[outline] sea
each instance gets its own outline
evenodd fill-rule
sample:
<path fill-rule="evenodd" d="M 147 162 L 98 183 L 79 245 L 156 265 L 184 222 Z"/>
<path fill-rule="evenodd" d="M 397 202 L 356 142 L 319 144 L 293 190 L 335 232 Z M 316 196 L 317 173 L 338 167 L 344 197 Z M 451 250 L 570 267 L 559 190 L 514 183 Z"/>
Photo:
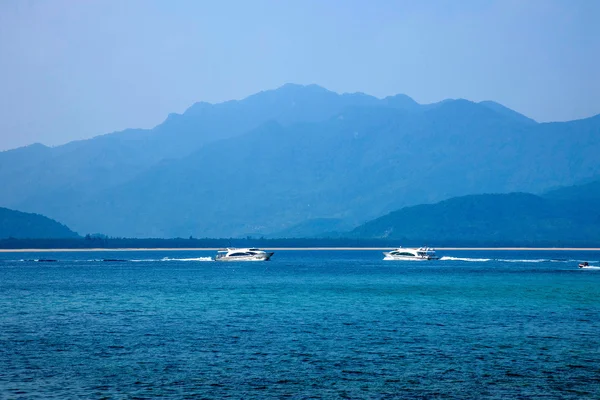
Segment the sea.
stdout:
<path fill-rule="evenodd" d="M 0 399 L 224 399 L 600 399 L 600 251 L 496 251 L 438 250 L 441 260 L 424 262 L 406 261 L 384 261 L 382 251 L 276 250 L 271 262 L 221 263 L 211 261 L 212 251 L 155 251 L 0 253 Z M 591 268 L 578 269 L 580 261 L 588 261 Z"/>

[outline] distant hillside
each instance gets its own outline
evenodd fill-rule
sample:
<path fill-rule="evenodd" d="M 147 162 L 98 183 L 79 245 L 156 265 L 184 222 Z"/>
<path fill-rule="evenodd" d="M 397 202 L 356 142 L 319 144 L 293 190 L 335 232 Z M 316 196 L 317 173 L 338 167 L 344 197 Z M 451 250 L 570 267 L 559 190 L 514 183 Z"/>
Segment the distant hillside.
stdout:
<path fill-rule="evenodd" d="M 479 104 L 484 106 L 507 117 L 511 118 L 517 121 L 529 124 L 536 124 L 536 121 L 527 117 L 508 108 L 496 102 L 490 101 L 483 101 L 478 103 Z"/>
<path fill-rule="evenodd" d="M 0 239 L 7 238 L 40 239 L 65 238 L 77 238 L 80 236 L 71 230 L 66 226 L 46 217 L 41 215 L 21 212 L 0 207 Z"/>
<path fill-rule="evenodd" d="M 270 234 L 268 237 L 277 238 L 304 238 L 333 237 L 340 236 L 340 232 L 345 232 L 352 228 L 348 223 L 340 219 L 330 218 L 319 218 L 308 220 L 281 231 Z"/>
<path fill-rule="evenodd" d="M 555 189 L 544 193 L 542 196 L 549 199 L 558 200 L 578 202 L 595 202 L 600 209 L 600 179 L 583 184 Z M 600 156 L 599 161 L 600 163 Z"/>
<path fill-rule="evenodd" d="M 600 116 L 577 121 L 540 124 L 495 102 L 476 103 L 459 99 L 422 106 L 403 94 L 380 99 L 360 93 L 338 94 L 315 85 L 286 85 L 278 89 L 261 92 L 242 100 L 217 104 L 197 103 L 181 114 L 170 115 L 165 122 L 151 130 L 129 130 L 52 148 L 37 145 L 0 153 L 0 206 L 40 213 L 62 221 L 79 232 L 99 232 L 118 237 L 237 237 L 300 233 L 312 236 L 332 221 L 341 228 L 359 224 L 405 206 L 435 202 L 469 194 L 519 192 L 540 193 L 554 187 L 571 185 L 600 175 Z"/>
<path fill-rule="evenodd" d="M 361 238 L 381 238 L 403 240 L 426 240 L 430 243 L 450 240 L 491 242 L 498 241 L 512 241 L 516 243 L 549 242 L 565 242 L 596 243 L 600 246 L 600 208 L 597 201 L 593 201 L 582 192 L 580 187 L 562 188 L 543 197 L 524 193 L 470 195 L 454 198 L 434 204 L 409 207 L 393 212 L 359 226 L 351 232 L 350 236 Z"/>

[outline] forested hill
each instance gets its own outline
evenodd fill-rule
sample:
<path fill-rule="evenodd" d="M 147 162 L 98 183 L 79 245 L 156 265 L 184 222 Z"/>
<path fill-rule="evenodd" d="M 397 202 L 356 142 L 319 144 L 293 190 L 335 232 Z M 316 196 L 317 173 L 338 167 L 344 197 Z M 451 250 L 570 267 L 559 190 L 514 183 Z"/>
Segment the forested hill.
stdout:
<path fill-rule="evenodd" d="M 66 226 L 54 220 L 38 214 L 27 213 L 0 207 L 0 239 L 9 238 L 33 238 L 38 239 L 61 238 L 76 238 L 80 236 L 77 233 L 71 230 Z"/>
<path fill-rule="evenodd" d="M 596 194 L 592 189 L 599 187 L 598 183 L 591 183 L 584 186 L 575 186 L 554 191 L 540 196 L 524 193 L 470 195 L 453 198 L 435 204 L 421 205 L 403 208 L 366 223 L 353 230 L 348 236 L 364 239 L 381 238 L 403 240 L 427 240 L 430 244 L 449 240 L 490 242 L 503 241 L 511 241 L 517 243 L 551 242 L 559 246 L 563 243 L 582 243 L 600 245 L 600 214 Z"/>

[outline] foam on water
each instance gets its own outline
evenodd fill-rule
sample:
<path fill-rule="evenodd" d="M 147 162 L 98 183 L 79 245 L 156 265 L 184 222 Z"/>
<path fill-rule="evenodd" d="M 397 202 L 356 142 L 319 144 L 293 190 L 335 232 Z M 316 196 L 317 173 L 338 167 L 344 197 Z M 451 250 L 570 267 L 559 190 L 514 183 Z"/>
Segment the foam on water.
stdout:
<path fill-rule="evenodd" d="M 476 262 L 484 262 L 491 261 L 491 259 L 485 258 L 474 258 L 460 257 L 444 256 L 439 259 L 442 261 L 455 261 Z"/>
<path fill-rule="evenodd" d="M 135 262 L 163 262 L 178 261 L 187 262 L 191 261 L 202 262 L 208 262 L 213 261 L 215 260 L 211 257 L 204 257 L 184 258 L 180 258 L 162 257 L 164 258 L 156 259 L 133 259 L 128 261 Z"/>
<path fill-rule="evenodd" d="M 181 258 L 164 257 L 157 259 L 119 259 L 115 258 L 73 259 L 25 259 L 9 260 L 11 259 L 0 260 L 0 262 L 18 262 L 23 263 L 27 262 L 44 263 L 60 263 L 64 262 L 77 263 L 112 263 L 135 262 L 159 262 L 176 261 L 189 262 L 187 261 L 205 262 L 214 261 L 213 257 L 203 257 Z"/>
<path fill-rule="evenodd" d="M 506 259 L 484 258 L 455 257 L 451 256 L 443 256 L 439 259 L 442 261 L 451 261 L 474 262 L 487 262 L 491 261 L 503 263 L 551 263 L 575 263 L 577 264 L 587 260 L 571 259 L 554 259 L 542 258 L 522 259 L 524 258 L 516 259 Z"/>
<path fill-rule="evenodd" d="M 204 257 L 167 257 L 157 258 L 135 259 L 99 258 L 63 260 L 65 259 L 20 259 L 14 260 L 6 259 L 0 261 L 5 262 L 38 262 L 42 263 L 55 262 L 63 262 L 67 261 L 76 263 L 117 262 L 170 262 L 174 261 L 187 262 L 209 262 L 215 260 L 211 257 L 206 256 Z M 493 258 L 459 257 L 451 256 L 443 256 L 438 260 L 443 261 L 479 262 L 487 262 L 491 261 L 507 263 L 574 263 L 578 264 L 585 261 L 591 261 L 582 259 L 564 259 L 534 258 L 530 259 L 524 258 L 515 259 Z M 409 259 L 401 261 L 423 261 L 419 259 L 412 260 Z M 385 257 L 384 260 L 391 260 L 398 261 L 391 258 Z"/>
<path fill-rule="evenodd" d="M 173 258 L 165 257 L 160 260 L 161 261 L 203 261 L 201 262 L 210 261 L 214 261 L 212 257 L 207 257 L 187 258 Z"/>

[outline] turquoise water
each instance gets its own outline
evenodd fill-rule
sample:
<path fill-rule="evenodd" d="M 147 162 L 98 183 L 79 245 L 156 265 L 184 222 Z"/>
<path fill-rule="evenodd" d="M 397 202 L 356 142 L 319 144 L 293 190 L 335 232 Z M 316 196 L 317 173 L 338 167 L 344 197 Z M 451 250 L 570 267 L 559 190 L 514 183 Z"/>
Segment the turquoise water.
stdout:
<path fill-rule="evenodd" d="M 383 261 L 381 251 L 278 251 L 269 263 L 218 263 L 206 261 L 211 252 L 170 252 L 0 253 L 0 398 L 49 399 L 82 398 L 373 398 L 446 398 L 469 399 L 496 398 L 600 399 L 600 269 L 577 269 L 580 259 L 599 267 L 600 252 L 446 252 L 443 260 L 428 262 Z"/>

